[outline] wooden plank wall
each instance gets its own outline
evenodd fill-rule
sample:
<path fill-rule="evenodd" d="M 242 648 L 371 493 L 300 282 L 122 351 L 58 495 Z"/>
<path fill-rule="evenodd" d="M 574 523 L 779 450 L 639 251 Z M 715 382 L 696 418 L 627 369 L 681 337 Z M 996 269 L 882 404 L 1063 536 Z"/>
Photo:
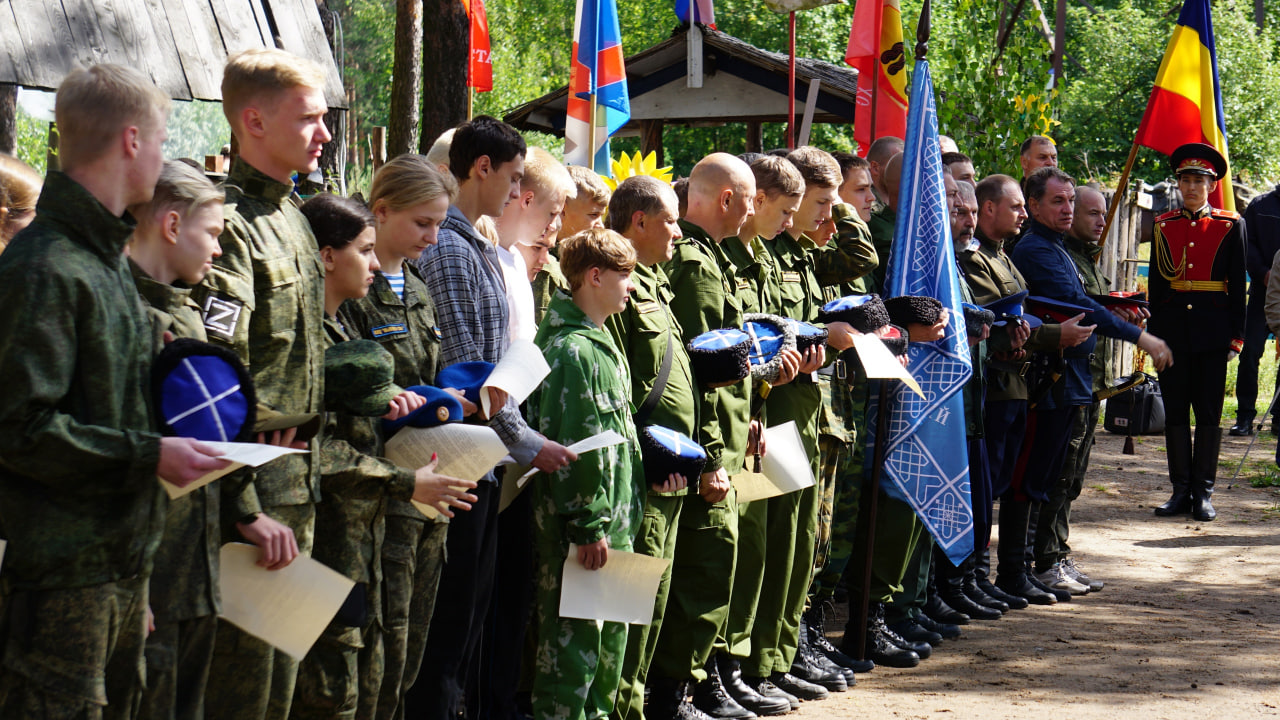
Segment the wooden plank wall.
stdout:
<path fill-rule="evenodd" d="M 1139 256 L 1142 210 L 1136 203 L 1136 194 L 1133 183 L 1121 200 L 1105 242 L 1099 262 L 1100 270 L 1112 281 L 1111 290 L 1116 291 L 1135 291 L 1139 289 L 1138 269 L 1141 263 L 1134 262 Z M 1125 376 L 1133 372 L 1136 346 L 1119 340 L 1106 339 L 1098 343 L 1097 351 L 1106 353 L 1110 356 L 1113 378 Z M 1115 201 L 1113 189 L 1102 189 L 1110 204 Z M 1155 373 L 1150 363 L 1146 363 L 1144 369 L 1150 373 Z"/>
<path fill-rule="evenodd" d="M 347 101 L 338 69 L 327 45 L 315 0 L 0 0 L 0 83 L 53 90 L 72 67 L 107 62 L 138 68 L 175 99 L 221 100 L 220 83 L 226 56 L 248 49 L 276 45 L 320 63 L 327 75 L 325 92 L 329 107 L 346 108 Z"/>

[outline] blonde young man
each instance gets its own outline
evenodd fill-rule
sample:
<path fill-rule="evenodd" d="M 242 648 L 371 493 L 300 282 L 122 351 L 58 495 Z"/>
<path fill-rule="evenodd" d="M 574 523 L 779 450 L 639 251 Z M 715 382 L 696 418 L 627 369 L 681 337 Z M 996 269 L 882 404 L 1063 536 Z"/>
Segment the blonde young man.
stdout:
<path fill-rule="evenodd" d="M 292 203 L 294 173 L 307 174 L 317 167 L 321 149 L 331 138 L 322 120 L 327 110 L 321 69 L 310 61 L 276 49 L 254 49 L 229 58 L 222 83 L 223 109 L 241 148 L 226 181 L 225 229 L 220 239 L 223 253 L 194 295 L 203 309 L 205 330 L 210 341 L 230 346 L 245 362 L 254 381 L 259 407 L 284 415 L 314 414 L 322 410 L 324 344 L 322 326 L 324 314 L 323 274 L 314 237 L 304 217 Z M 314 533 L 315 503 L 319 498 L 319 462 L 313 453 L 284 457 L 223 482 L 224 519 L 233 523 L 242 537 L 262 548 L 259 564 L 270 569 L 284 568 L 299 554 L 310 555 Z M 226 622 L 220 621 L 207 704 L 209 718 L 286 718 L 290 712 L 298 662 Z M 292 430 L 275 441 L 292 443 Z"/>
<path fill-rule="evenodd" d="M 563 225 L 560 237 L 567 238 L 589 228 L 605 228 L 604 216 L 611 198 L 611 192 L 597 173 L 583 166 L 568 166 L 568 172 L 576 187 L 576 192 L 570 194 L 570 198 L 565 204 Z"/>
<path fill-rule="evenodd" d="M 61 135 L 61 170 L 48 173 L 32 224 L 15 236 L 0 260 L 0 298 L 6 311 L 0 317 L 0 375 L 7 385 L 0 397 L 0 505 L 6 540 L 3 659 L 0 663 L 0 718 L 128 717 L 139 701 L 149 575 L 164 526 L 165 498 L 156 476 L 182 486 L 224 465 L 207 446 L 189 439 L 158 436 L 147 398 L 155 335 L 133 283 L 123 251 L 134 225 L 125 208 L 150 200 L 161 168 L 169 99 L 146 78 L 128 67 L 102 65 L 70 71 L 58 90 L 55 112 Z"/>

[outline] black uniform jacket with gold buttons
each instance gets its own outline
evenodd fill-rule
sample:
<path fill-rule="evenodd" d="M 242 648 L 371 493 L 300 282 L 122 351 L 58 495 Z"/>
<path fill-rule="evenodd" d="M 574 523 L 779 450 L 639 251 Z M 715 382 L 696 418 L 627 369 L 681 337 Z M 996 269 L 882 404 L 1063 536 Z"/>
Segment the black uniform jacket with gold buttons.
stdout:
<path fill-rule="evenodd" d="M 1246 225 L 1237 213 L 1205 207 L 1198 211 L 1178 210 L 1159 216 L 1156 221 L 1149 278 L 1149 292 L 1152 316 L 1147 327 L 1153 334 L 1165 340 L 1174 351 L 1240 350 L 1243 346 L 1246 299 L 1245 274 Z"/>

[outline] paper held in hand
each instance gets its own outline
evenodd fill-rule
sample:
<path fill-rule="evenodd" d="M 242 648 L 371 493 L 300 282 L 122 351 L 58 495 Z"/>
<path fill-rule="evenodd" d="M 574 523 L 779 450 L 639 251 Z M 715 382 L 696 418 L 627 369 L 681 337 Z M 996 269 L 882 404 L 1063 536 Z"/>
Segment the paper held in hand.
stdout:
<path fill-rule="evenodd" d="M 227 474 L 245 466 L 260 467 L 268 462 L 289 454 L 303 454 L 309 451 L 259 443 L 221 442 L 215 441 L 202 441 L 203 444 L 217 449 L 219 457 L 231 462 L 226 468 L 216 470 L 201 477 L 184 487 L 180 487 L 161 479 L 162 485 L 171 500 L 179 498 L 192 492 Z"/>
<path fill-rule="evenodd" d="M 526 486 L 529 479 L 537 473 L 538 469 L 513 464 L 510 468 L 502 485 L 502 490 L 499 507 L 499 513 L 503 511 L 516 499 Z M 612 430 L 608 430 L 573 444 L 567 448 L 580 456 L 585 453 L 626 442 L 626 438 Z"/>
<path fill-rule="evenodd" d="M 655 600 L 662 575 L 670 564 L 669 560 L 619 550 L 609 549 L 604 567 L 593 571 L 585 569 L 578 561 L 578 545 L 570 544 L 562 572 L 560 617 L 608 621 L 644 625 L 651 624 Z"/>
<path fill-rule="evenodd" d="M 812 486 L 815 482 L 808 457 L 793 420 L 783 424 L 767 428 L 764 432 L 766 451 L 762 458 L 762 473 L 745 472 L 732 478 L 738 502 L 743 503 L 782 495 Z"/>
<path fill-rule="evenodd" d="M 853 335 L 853 342 L 867 376 L 871 378 L 884 378 L 897 379 L 903 382 L 921 397 L 925 396 L 918 382 L 888 349 L 878 337 L 869 334 Z"/>
<path fill-rule="evenodd" d="M 404 427 L 387 441 L 384 456 L 399 467 L 415 470 L 430 463 L 432 452 L 438 455 L 437 474 L 477 482 L 496 466 L 499 460 L 506 455 L 507 449 L 494 430 L 487 426 L 450 423 L 430 428 Z M 430 519 L 444 518 L 435 508 L 415 501 L 414 505 Z"/>
<path fill-rule="evenodd" d="M 540 349 L 534 343 L 526 340 L 514 340 L 502 358 L 496 365 L 482 387 L 480 394 L 481 405 L 486 416 L 492 417 L 493 411 L 490 407 L 490 399 L 487 389 L 491 387 L 504 391 L 518 404 L 523 402 L 551 371 Z"/>
<path fill-rule="evenodd" d="M 227 543 L 220 550 L 220 591 L 222 602 L 220 617 L 300 661 L 332 620 L 354 587 L 354 582 L 311 558 L 300 555 L 286 568 L 272 571 L 256 565 L 261 552 L 256 546 L 239 543 Z"/>

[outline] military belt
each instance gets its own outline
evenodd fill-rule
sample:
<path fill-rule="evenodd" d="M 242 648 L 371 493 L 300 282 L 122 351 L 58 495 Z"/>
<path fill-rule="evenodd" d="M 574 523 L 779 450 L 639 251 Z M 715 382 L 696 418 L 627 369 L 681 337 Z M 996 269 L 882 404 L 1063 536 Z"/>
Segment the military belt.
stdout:
<path fill-rule="evenodd" d="M 1204 281 L 1172 280 L 1170 284 L 1171 289 L 1175 291 L 1219 292 L 1227 292 L 1227 285 L 1226 281 Z"/>

